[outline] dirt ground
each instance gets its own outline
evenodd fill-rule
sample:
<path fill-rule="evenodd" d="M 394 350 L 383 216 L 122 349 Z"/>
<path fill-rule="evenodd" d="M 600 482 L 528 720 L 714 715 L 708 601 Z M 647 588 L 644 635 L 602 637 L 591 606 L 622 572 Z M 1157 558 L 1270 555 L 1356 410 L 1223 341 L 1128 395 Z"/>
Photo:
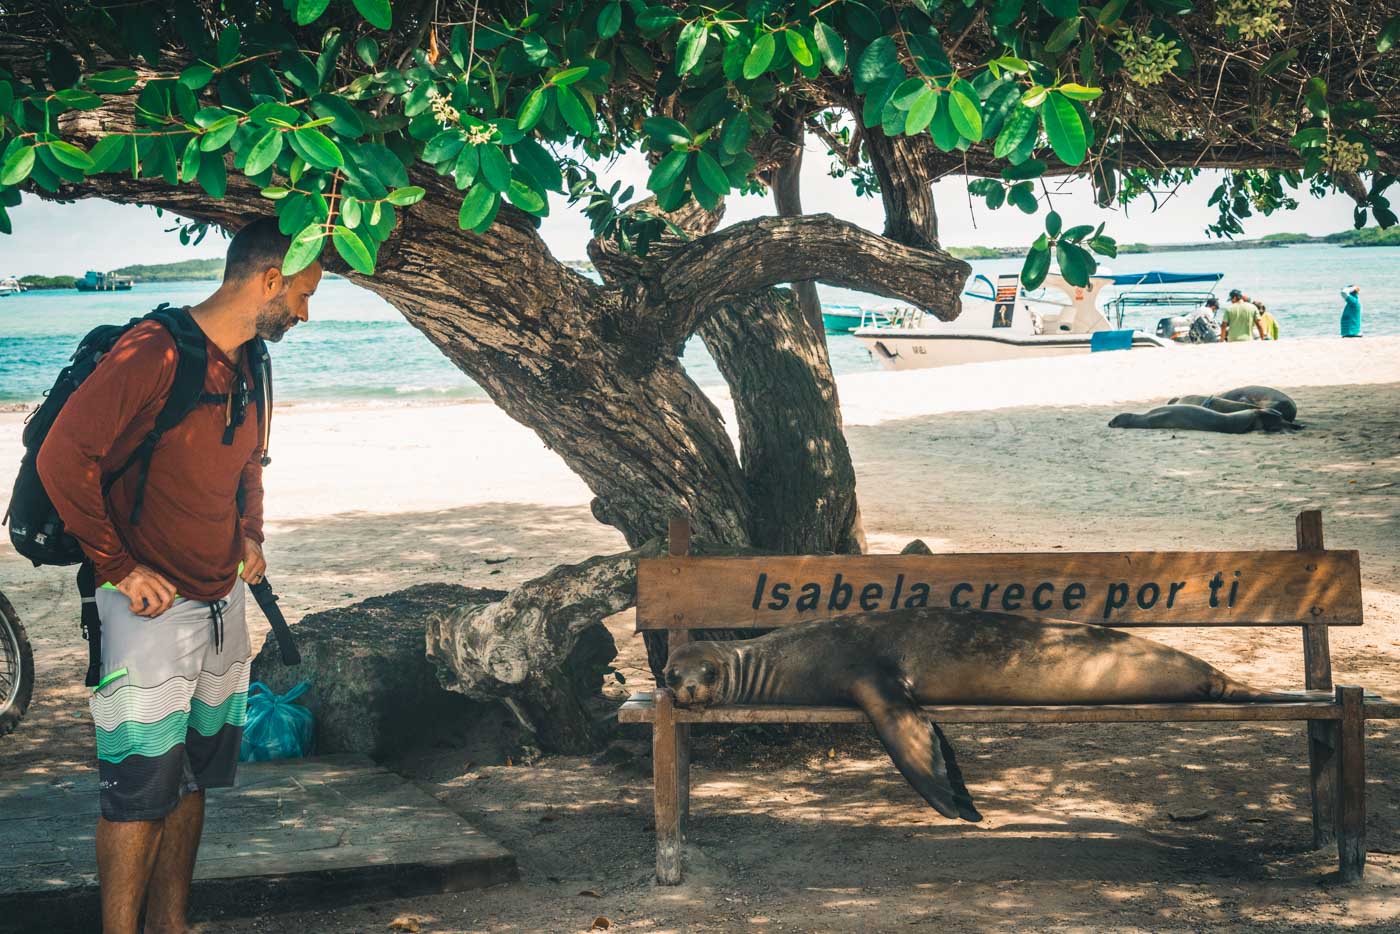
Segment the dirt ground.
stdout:
<path fill-rule="evenodd" d="M 202 919 L 193 929 L 204 934 L 299 931 L 311 934 L 417 928 L 424 932 L 585 931 L 596 922 L 624 931 L 1269 931 L 1400 930 L 1400 722 L 1368 725 L 1369 866 L 1360 886 L 1336 884 L 1334 852 L 1311 852 L 1304 729 L 1298 724 L 960 726 L 947 729 L 986 821 L 975 826 L 941 819 L 905 784 L 867 729 L 831 729 L 780 742 L 752 728 L 697 736 L 685 883 L 671 889 L 654 886 L 650 771 L 645 730 L 628 733 L 609 755 L 596 758 L 549 757 L 523 766 L 477 767 L 449 748 L 393 765 L 518 856 L 522 880 L 486 890 L 280 914 Z M 1144 548 L 1289 548 L 1298 509 L 1323 507 L 1329 547 L 1361 549 L 1366 626 L 1331 632 L 1336 678 L 1394 697 L 1400 690 L 1400 385 L 1297 390 L 1310 428 L 1292 437 L 1216 436 L 1145 432 L 1104 435 L 1093 464 L 1062 449 L 1037 454 L 1033 440 L 1044 433 L 1095 438 L 1118 407 L 1032 408 L 941 415 L 849 429 L 873 551 L 895 551 L 917 534 L 937 551 Z M 500 587 L 618 544 L 579 507 L 508 504 L 380 520 L 354 515 L 281 527 L 269 541 L 287 584 L 283 605 L 308 612 L 430 579 Z M 3 587 L 30 628 L 41 670 L 33 707 L 17 733 L 0 741 L 0 778 L 85 775 L 90 770 L 91 728 L 81 687 L 82 645 L 74 633 L 71 585 L 64 575 L 29 569 L 8 553 L 0 558 Z M 1260 687 L 1301 687 L 1301 638 L 1296 631 L 1186 630 L 1157 635 Z M 629 688 L 645 684 L 643 653 L 626 613 L 611 620 Z M 343 568 L 301 558 L 339 540 L 359 549 Z M 418 551 L 373 532 L 413 528 Z M 395 573 L 376 576 L 391 555 Z"/>

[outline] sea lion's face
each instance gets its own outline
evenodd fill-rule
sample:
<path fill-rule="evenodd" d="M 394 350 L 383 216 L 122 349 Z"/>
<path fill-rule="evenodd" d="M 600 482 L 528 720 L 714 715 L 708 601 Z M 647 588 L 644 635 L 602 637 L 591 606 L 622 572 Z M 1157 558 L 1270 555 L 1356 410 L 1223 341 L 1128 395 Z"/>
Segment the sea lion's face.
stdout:
<path fill-rule="evenodd" d="M 689 708 L 702 708 L 721 702 L 719 691 L 726 662 L 717 646 L 712 643 L 694 643 L 681 647 L 671 654 L 664 673 L 666 686 L 672 693 L 678 706 Z"/>

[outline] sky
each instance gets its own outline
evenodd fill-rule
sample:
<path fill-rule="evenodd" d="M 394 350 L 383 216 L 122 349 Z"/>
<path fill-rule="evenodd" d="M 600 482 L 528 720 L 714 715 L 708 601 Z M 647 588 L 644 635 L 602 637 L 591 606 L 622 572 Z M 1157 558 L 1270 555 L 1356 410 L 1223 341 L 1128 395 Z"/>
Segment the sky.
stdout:
<path fill-rule="evenodd" d="M 173 226 L 172 216 L 158 217 L 153 208 L 121 205 L 94 199 L 59 205 L 26 195 L 19 206 L 10 210 L 15 234 L 0 237 L 0 275 L 80 275 L 88 269 L 105 270 L 138 263 L 151 264 L 224 255 L 225 241 L 213 232 L 197 247 L 182 247 L 176 234 L 164 232 Z M 1095 208 L 1086 179 L 1063 185 L 1050 180 L 1052 203 L 1068 225 L 1107 222 L 1106 232 L 1121 242 L 1174 243 L 1206 240 L 1204 229 L 1215 215 L 1206 203 L 1217 182 L 1214 173 L 1207 173 L 1166 200 L 1155 213 L 1145 198 L 1122 212 Z M 989 212 L 978 198 L 969 203 L 964 179 L 948 179 L 935 185 L 941 240 L 945 246 L 1025 246 L 1042 231 L 1044 213 L 1029 217 L 1011 206 Z M 809 146 L 803 165 L 803 206 L 807 212 L 828 212 L 877 232 L 884 226 L 880 199 L 858 197 L 847 179 L 829 178 L 825 147 Z M 1352 204 L 1343 194 L 1316 200 L 1300 192 L 1298 210 L 1245 221 L 1247 238 L 1280 232 L 1323 234 L 1351 228 Z M 581 212 L 568 208 L 561 195 L 551 198 L 551 216 L 544 220 L 541 233 L 555 256 L 563 260 L 586 259 L 588 224 Z M 643 192 L 647 172 L 642 155 L 631 154 L 610 165 L 595 167 L 606 186 L 619 179 Z M 728 199 L 724 222 L 731 223 L 773 213 L 769 195 Z"/>

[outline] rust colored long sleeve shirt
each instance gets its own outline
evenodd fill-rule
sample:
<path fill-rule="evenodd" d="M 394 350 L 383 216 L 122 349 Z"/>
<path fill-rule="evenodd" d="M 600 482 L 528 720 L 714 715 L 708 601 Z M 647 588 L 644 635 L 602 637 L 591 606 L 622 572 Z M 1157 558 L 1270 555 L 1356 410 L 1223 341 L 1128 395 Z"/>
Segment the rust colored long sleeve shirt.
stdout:
<path fill-rule="evenodd" d="M 156 322 L 143 322 L 124 334 L 62 408 L 40 450 L 37 465 L 41 479 L 67 529 L 94 563 L 98 582 L 119 583 L 140 563 L 168 577 L 181 597 L 205 602 L 223 598 L 235 584 L 245 535 L 261 543 L 263 500 L 259 414 L 253 400 L 230 445 L 224 445 L 226 406 L 204 402 L 160 438 L 151 460 L 140 521 L 134 527 L 129 521 L 136 493 L 139 464 L 126 471 L 103 497 L 102 480 L 121 468 L 151 430 L 174 381 L 178 352 L 168 329 Z M 249 360 L 236 365 L 217 347 L 206 339 L 208 362 L 203 392 L 221 394 L 235 388 L 239 365 L 250 387 Z M 235 500 L 240 484 L 245 492 L 245 512 L 240 518 Z"/>

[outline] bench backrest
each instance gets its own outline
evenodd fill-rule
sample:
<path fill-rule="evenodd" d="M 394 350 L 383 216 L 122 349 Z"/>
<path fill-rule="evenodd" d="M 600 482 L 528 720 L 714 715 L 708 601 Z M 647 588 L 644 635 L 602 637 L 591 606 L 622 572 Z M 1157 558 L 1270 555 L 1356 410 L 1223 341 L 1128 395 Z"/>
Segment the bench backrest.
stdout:
<path fill-rule="evenodd" d="M 672 522 L 672 556 L 638 561 L 637 630 L 672 630 L 677 637 L 696 629 L 773 628 L 847 615 L 927 606 L 975 608 L 1118 627 L 1302 626 L 1309 689 L 1331 689 L 1326 627 L 1360 625 L 1363 620 L 1358 552 L 1323 550 L 1320 512 L 1308 511 L 1297 517 L 1298 550 L 1282 551 L 1050 553 L 1008 554 L 688 557 L 689 528 L 683 520 Z"/>

